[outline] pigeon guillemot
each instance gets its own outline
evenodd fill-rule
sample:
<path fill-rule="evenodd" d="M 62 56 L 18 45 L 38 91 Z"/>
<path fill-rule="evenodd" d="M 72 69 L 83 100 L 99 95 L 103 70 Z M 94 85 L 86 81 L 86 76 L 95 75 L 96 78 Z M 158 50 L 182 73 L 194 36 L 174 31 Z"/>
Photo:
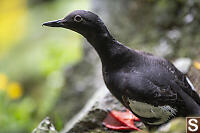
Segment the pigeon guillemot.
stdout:
<path fill-rule="evenodd" d="M 79 33 L 85 37 L 88 41 L 96 50 L 101 60 L 102 64 L 103 77 L 107 87 L 114 96 L 127 108 L 143 122 L 146 126 L 150 128 L 159 126 L 167 122 L 173 118 L 177 117 L 196 116 L 200 116 L 200 97 L 187 77 L 183 74 L 171 63 L 167 60 L 163 58 L 155 56 L 151 54 L 131 49 L 125 46 L 113 38 L 100 18 L 95 14 L 89 11 L 80 10 L 76 10 L 68 15 L 63 19 L 58 20 L 44 23 L 43 25 L 53 27 L 60 27 L 72 30 Z"/>

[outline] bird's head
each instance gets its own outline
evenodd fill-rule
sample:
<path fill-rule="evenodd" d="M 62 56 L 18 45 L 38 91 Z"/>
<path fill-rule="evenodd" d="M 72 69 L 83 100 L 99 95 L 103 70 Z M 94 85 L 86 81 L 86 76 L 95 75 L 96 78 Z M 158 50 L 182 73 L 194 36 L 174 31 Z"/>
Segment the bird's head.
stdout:
<path fill-rule="evenodd" d="M 97 33 L 102 33 L 107 32 L 107 30 L 104 24 L 99 17 L 95 14 L 89 11 L 80 10 L 76 10 L 71 13 L 64 18 L 59 20 L 47 22 L 43 24 L 44 26 L 55 27 L 60 27 L 72 30 L 81 34 L 86 37 L 89 36 L 91 36 Z"/>

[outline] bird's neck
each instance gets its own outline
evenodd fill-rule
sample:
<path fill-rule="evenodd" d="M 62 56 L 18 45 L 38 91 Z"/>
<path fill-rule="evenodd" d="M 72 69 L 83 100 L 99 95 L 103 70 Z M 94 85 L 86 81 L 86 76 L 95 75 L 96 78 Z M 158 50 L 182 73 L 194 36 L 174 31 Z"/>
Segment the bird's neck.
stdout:
<path fill-rule="evenodd" d="M 124 61 L 125 61 L 130 57 L 128 57 L 130 50 L 131 49 L 129 49 L 115 40 L 110 34 L 108 31 L 104 31 L 106 32 L 103 32 L 88 36 L 89 37 L 86 37 L 89 43 L 94 47 L 98 54 L 101 60 L 103 67 L 111 67 L 111 69 L 112 69 L 117 66 L 119 66 L 119 64 L 124 64 L 123 60 Z M 116 66 L 114 66 L 115 64 Z"/>

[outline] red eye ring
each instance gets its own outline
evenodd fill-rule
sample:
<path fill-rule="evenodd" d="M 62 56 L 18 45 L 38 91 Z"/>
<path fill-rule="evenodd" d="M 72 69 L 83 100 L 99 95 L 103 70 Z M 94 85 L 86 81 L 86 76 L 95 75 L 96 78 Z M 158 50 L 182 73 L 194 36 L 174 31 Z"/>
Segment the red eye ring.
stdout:
<path fill-rule="evenodd" d="M 83 19 L 80 15 L 76 15 L 74 18 L 74 21 L 77 22 L 81 22 Z"/>

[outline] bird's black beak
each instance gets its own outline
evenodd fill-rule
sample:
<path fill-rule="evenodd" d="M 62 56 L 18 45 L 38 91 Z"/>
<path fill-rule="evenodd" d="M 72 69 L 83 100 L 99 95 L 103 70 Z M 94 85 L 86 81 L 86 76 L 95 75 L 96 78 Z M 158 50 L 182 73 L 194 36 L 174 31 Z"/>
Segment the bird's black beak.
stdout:
<path fill-rule="evenodd" d="M 64 25 L 64 21 L 62 20 L 57 20 L 55 21 L 51 21 L 43 23 L 42 26 L 56 27 L 63 27 Z"/>

